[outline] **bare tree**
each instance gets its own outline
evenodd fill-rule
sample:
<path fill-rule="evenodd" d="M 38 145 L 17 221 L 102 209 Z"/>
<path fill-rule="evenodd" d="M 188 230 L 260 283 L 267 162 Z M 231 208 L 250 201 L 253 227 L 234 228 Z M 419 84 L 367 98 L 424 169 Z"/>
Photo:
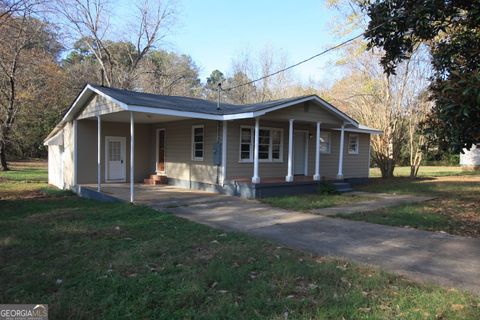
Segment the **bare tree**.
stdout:
<path fill-rule="evenodd" d="M 1 118 L 0 129 L 0 161 L 3 171 L 9 170 L 6 156 L 7 146 L 11 141 L 12 128 L 16 119 L 21 106 L 18 95 L 19 75 L 23 68 L 31 62 L 23 53 L 36 44 L 35 43 L 37 39 L 43 28 L 42 22 L 32 18 L 34 6 L 27 6 L 25 10 L 14 16 L 6 16 L 4 21 L 0 26 L 0 39 L 2 44 L 0 47 L 0 114 Z"/>
<path fill-rule="evenodd" d="M 382 130 L 383 134 L 372 137 L 371 141 L 372 151 L 371 155 L 374 162 L 380 169 L 383 177 L 392 177 L 396 163 L 398 163 L 401 153 L 408 138 L 409 123 L 412 123 L 411 127 L 417 134 L 418 123 L 417 119 L 420 93 L 426 88 L 428 81 L 428 74 L 426 74 L 422 64 L 417 59 L 411 59 L 400 66 L 396 75 L 390 77 L 384 74 L 379 62 L 380 53 L 363 51 L 363 44 L 358 42 L 348 49 L 344 60 L 345 76 L 333 86 L 330 95 L 335 103 L 341 106 L 344 110 L 362 123 Z"/>
<path fill-rule="evenodd" d="M 146 0 L 138 0 L 134 6 L 137 13 L 133 15 L 133 20 L 125 24 L 129 30 L 125 34 L 134 34 L 134 37 L 125 39 L 126 48 L 123 52 L 127 61 L 121 60 L 115 51 L 119 47 L 111 46 L 113 38 L 110 28 L 109 16 L 112 11 L 108 0 L 58 0 L 54 9 L 62 15 L 64 24 L 71 29 L 76 39 L 80 38 L 94 55 L 107 85 L 130 88 L 135 77 L 139 64 L 149 51 L 167 35 L 175 21 L 176 9 L 173 2 Z"/>

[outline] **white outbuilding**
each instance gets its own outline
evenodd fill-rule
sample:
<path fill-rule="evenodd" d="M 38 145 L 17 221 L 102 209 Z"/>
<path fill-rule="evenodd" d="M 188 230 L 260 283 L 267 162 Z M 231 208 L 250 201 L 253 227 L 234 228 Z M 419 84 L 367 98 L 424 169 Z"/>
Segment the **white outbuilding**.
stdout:
<path fill-rule="evenodd" d="M 471 150 L 464 149 L 464 153 L 460 155 L 460 165 L 465 168 L 468 169 L 473 169 L 480 170 L 480 143 L 476 143 L 478 144 L 471 146 L 473 147 L 469 149 Z"/>

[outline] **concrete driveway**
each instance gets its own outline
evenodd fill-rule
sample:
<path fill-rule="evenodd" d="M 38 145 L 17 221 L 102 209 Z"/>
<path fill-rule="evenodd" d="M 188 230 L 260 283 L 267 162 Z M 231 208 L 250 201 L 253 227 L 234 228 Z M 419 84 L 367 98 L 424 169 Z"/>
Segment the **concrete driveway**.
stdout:
<path fill-rule="evenodd" d="M 153 189 L 146 188 L 147 193 L 139 194 L 139 202 L 162 211 L 169 211 L 179 216 L 193 221 L 229 231 L 238 231 L 270 240 L 285 246 L 324 256 L 325 255 L 344 258 L 377 266 L 406 276 L 415 280 L 424 281 L 465 289 L 480 294 L 480 239 L 476 239 L 404 228 L 392 227 L 289 211 L 270 207 L 253 200 L 249 200 L 203 192 L 183 190 L 171 187 L 164 187 Z"/>

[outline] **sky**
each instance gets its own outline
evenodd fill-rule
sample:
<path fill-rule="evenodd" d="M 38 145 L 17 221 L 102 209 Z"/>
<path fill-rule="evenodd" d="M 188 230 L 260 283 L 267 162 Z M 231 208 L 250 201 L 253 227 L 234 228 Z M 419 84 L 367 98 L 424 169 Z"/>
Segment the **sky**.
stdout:
<path fill-rule="evenodd" d="M 161 48 L 190 55 L 200 69 L 200 78 L 204 81 L 214 69 L 218 69 L 226 74 L 233 59 L 246 50 L 257 52 L 266 47 L 285 52 L 289 65 L 309 57 L 344 40 L 333 34 L 332 29 L 333 19 L 336 14 L 335 10 L 327 8 L 322 1 L 306 0 L 299 1 L 289 0 L 222 0 L 178 0 L 179 10 L 178 21 L 172 32 L 165 40 Z M 294 70 L 294 74 L 302 81 L 306 82 L 310 79 L 322 82 L 329 82 L 335 72 L 331 62 L 336 58 L 335 53 L 331 53 L 325 56 L 298 67 Z M 124 13 L 130 9 L 129 0 L 120 0 L 116 9 Z"/>

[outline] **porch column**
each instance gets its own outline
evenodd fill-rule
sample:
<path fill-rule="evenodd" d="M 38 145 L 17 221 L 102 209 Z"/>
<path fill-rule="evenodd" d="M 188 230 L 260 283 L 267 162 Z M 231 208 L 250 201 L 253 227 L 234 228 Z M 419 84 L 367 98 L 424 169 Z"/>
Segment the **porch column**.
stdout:
<path fill-rule="evenodd" d="M 340 141 L 339 159 L 338 168 L 337 179 L 343 179 L 343 162 L 344 144 L 344 132 L 345 124 L 342 124 L 341 130 Z"/>
<path fill-rule="evenodd" d="M 130 111 L 130 202 L 133 203 L 134 201 L 134 113 Z"/>
<path fill-rule="evenodd" d="M 101 119 L 100 115 L 98 116 L 97 117 L 97 189 L 99 193 L 101 190 Z"/>
<path fill-rule="evenodd" d="M 227 167 L 227 121 L 223 121 L 222 128 L 222 186 L 224 185 L 226 177 Z"/>
<path fill-rule="evenodd" d="M 73 155 L 74 174 L 73 181 L 73 189 L 75 193 L 78 193 L 79 189 L 78 184 L 78 155 L 77 157 L 78 151 L 78 120 L 74 120 L 73 123 L 73 142 L 74 140 Z M 63 164 L 62 167 L 63 169 Z"/>
<path fill-rule="evenodd" d="M 260 179 L 258 171 L 259 171 L 259 117 L 255 118 L 255 123 L 254 144 L 254 174 L 252 178 L 252 183 L 260 183 Z"/>
<path fill-rule="evenodd" d="M 320 181 L 320 138 L 321 122 L 319 121 L 317 121 L 316 126 L 316 146 L 315 169 L 315 173 L 313 177 L 313 180 L 318 181 Z"/>
<path fill-rule="evenodd" d="M 288 156 L 288 172 L 286 177 L 286 181 L 288 182 L 292 182 L 293 180 L 293 140 L 294 130 L 293 125 L 294 119 L 290 119 L 289 122 L 289 137 Z"/>

